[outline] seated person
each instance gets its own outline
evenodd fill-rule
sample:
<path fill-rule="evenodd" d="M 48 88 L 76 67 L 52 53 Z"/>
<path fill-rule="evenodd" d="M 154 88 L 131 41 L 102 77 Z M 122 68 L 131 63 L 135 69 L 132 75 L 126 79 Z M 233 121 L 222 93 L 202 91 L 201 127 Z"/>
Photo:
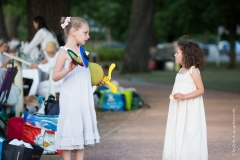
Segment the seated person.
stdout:
<path fill-rule="evenodd" d="M 16 54 L 18 51 L 19 53 L 19 50 L 21 46 L 21 45 L 18 39 L 16 38 L 12 38 L 10 42 L 9 43 L 9 53 Z M 17 54 L 16 56 L 18 56 Z"/>
<path fill-rule="evenodd" d="M 0 39 L 0 67 L 2 68 L 6 68 L 8 63 L 9 63 L 10 58 L 6 57 L 8 56 L 3 55 L 3 53 L 8 51 L 8 41 L 4 40 L 5 39 Z"/>
<path fill-rule="evenodd" d="M 34 72 L 35 74 L 30 73 L 32 74 L 30 75 L 35 75 L 35 79 L 33 79 L 33 83 L 30 90 L 28 95 L 36 95 L 36 94 L 44 97 L 48 94 L 53 94 L 60 91 L 59 90 L 61 85 L 61 81 L 57 82 L 53 82 L 50 78 L 50 82 L 47 80 L 41 81 L 42 78 L 44 74 L 43 73 L 46 73 L 48 76 L 49 78 L 50 71 L 54 69 L 56 58 L 57 57 L 56 53 L 58 49 L 55 42 L 49 42 L 46 44 L 46 48 L 44 50 L 45 59 L 39 64 L 33 64 L 28 70 L 23 72 Z M 40 73 L 33 70 L 40 70 L 42 73 Z M 24 74 L 27 78 L 28 73 L 27 75 L 23 73 L 23 76 Z"/>
<path fill-rule="evenodd" d="M 36 95 L 37 93 L 37 89 L 39 84 L 42 80 L 43 78 L 41 77 L 48 77 L 51 69 L 52 68 L 55 66 L 51 67 L 50 68 L 49 63 L 54 60 L 55 54 L 57 50 L 56 43 L 54 42 L 48 42 L 45 47 L 44 50 L 45 59 L 39 64 L 33 64 L 31 67 L 30 65 L 30 69 L 24 69 L 22 73 L 23 73 L 23 78 L 32 79 L 33 79 L 33 81 L 31 85 L 31 87 L 28 94 L 29 96 L 32 95 Z M 45 78 L 43 79 L 47 79 L 49 78 Z"/>
<path fill-rule="evenodd" d="M 46 59 L 43 61 L 48 63 L 43 63 L 36 66 L 44 72 L 48 72 L 46 73 L 52 74 L 51 72 L 53 71 L 56 61 L 57 53 L 55 56 L 55 54 L 57 50 L 56 45 L 53 44 L 55 43 L 48 43 L 46 49 L 45 48 Z M 37 95 L 38 95 L 42 96 L 46 98 L 51 94 L 55 96 L 56 96 L 56 92 L 57 94 L 58 92 L 59 94 L 62 81 L 56 82 L 53 81 L 50 74 L 49 78 L 50 76 L 49 80 L 47 80 L 40 82 L 37 91 Z"/>
<path fill-rule="evenodd" d="M 44 55 L 45 57 L 43 61 L 39 64 L 32 64 L 34 65 L 30 66 L 30 69 L 33 69 L 38 68 L 44 72 L 48 73 L 49 74 L 52 67 L 48 66 L 50 65 L 46 63 L 50 63 L 53 59 L 54 60 L 55 55 L 58 49 L 56 46 L 56 43 L 54 42 L 49 42 L 46 44 L 46 48 L 44 50 Z"/>

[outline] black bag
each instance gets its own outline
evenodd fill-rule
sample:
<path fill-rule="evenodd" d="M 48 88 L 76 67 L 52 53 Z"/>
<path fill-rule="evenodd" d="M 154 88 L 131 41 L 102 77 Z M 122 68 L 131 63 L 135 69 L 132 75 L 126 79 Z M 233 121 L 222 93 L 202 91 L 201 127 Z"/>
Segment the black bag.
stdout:
<path fill-rule="evenodd" d="M 132 103 L 131 108 L 132 110 L 141 108 L 143 104 L 142 99 L 140 95 L 133 91 L 132 94 Z"/>
<path fill-rule="evenodd" d="M 2 160 L 40 160 L 41 157 L 44 150 L 42 147 L 35 145 L 31 144 L 31 145 L 33 148 L 34 149 L 27 148 L 23 146 L 17 146 L 9 144 L 9 142 L 12 140 L 4 140 L 2 143 Z"/>
<path fill-rule="evenodd" d="M 51 94 L 45 102 L 44 101 L 45 108 L 44 110 L 46 115 L 59 115 L 59 101 L 55 100 L 55 97 L 52 95 Z"/>
<path fill-rule="evenodd" d="M 132 103 L 131 108 L 132 110 L 141 108 L 141 107 L 145 106 L 149 108 L 150 108 L 149 104 L 146 104 L 142 98 L 139 94 L 133 91 L 132 96 Z"/>

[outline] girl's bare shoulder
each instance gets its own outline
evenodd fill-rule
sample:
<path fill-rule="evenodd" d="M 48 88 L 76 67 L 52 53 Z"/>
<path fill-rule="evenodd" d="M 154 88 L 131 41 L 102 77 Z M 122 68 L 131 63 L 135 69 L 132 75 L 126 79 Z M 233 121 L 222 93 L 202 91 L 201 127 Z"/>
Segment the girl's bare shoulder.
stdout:
<path fill-rule="evenodd" d="M 197 68 L 193 67 L 191 73 L 190 73 L 192 77 L 201 77 L 200 70 Z"/>
<path fill-rule="evenodd" d="M 68 55 L 66 50 L 61 48 L 60 48 L 58 52 L 58 56 L 66 60 L 69 59 L 69 55 Z"/>
<path fill-rule="evenodd" d="M 192 67 L 192 72 L 195 73 L 200 74 L 200 70 L 198 68 Z"/>

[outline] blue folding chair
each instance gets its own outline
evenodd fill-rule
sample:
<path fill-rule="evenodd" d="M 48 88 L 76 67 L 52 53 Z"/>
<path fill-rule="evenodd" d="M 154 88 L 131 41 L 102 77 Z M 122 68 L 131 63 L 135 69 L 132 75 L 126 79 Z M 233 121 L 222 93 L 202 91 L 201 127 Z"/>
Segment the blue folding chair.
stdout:
<path fill-rule="evenodd" d="M 14 68 L 7 68 L 6 74 L 3 80 L 3 81 L 0 91 L 0 111 L 2 111 L 3 107 L 7 106 L 6 104 L 8 99 L 12 84 L 14 81 L 14 79 L 18 71 L 17 67 L 12 67 Z M 4 129 L 7 125 L 6 121 L 0 116 L 0 131 L 2 134 L 2 135 L 6 137 L 6 135 Z"/>

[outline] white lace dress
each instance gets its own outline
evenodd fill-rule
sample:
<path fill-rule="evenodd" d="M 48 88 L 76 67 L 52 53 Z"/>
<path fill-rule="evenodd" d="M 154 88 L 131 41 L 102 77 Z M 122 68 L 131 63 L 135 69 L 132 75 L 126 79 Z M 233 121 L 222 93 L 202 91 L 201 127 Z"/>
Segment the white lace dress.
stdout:
<path fill-rule="evenodd" d="M 165 135 L 164 147 L 163 151 L 162 160 L 208 160 L 207 138 L 206 123 L 204 107 L 203 98 L 204 97 L 200 96 L 195 98 L 186 100 L 170 100 L 169 110 Z M 195 84 L 191 76 L 193 67 L 191 67 L 189 71 L 185 74 L 178 73 L 176 77 L 174 86 L 172 92 L 172 94 L 180 92 L 180 93 L 185 94 L 190 93 L 196 90 Z"/>
<path fill-rule="evenodd" d="M 95 143 L 99 143 L 100 138 L 97 127 L 96 115 L 94 107 L 93 95 L 91 81 L 90 72 L 88 68 L 85 68 L 78 65 L 78 66 L 64 77 L 60 93 L 60 112 L 57 129 L 55 140 L 56 149 L 66 150 L 83 149 L 85 145 L 94 145 Z M 70 60 L 66 60 L 63 70 L 67 68 L 69 64 Z M 59 49 L 68 49 L 63 47 L 62 47 Z"/>

